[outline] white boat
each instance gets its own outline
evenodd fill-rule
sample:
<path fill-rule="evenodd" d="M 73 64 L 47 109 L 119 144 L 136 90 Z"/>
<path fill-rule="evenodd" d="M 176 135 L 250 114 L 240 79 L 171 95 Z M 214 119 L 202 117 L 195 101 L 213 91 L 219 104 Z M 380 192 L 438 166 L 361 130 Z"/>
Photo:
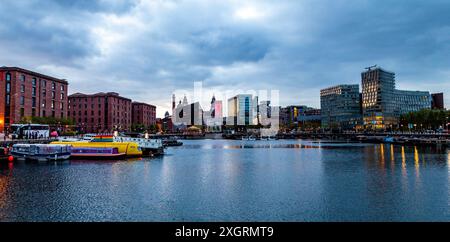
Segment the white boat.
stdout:
<path fill-rule="evenodd" d="M 20 160 L 48 161 L 64 160 L 69 158 L 71 154 L 71 145 L 65 145 L 43 144 L 14 144 L 11 150 L 11 154 L 15 159 Z"/>
<path fill-rule="evenodd" d="M 114 142 L 134 142 L 138 144 L 138 146 L 142 151 L 144 155 L 159 155 L 164 153 L 164 147 L 163 143 L 161 139 L 156 139 L 136 138 L 132 137 L 116 136 L 118 137 L 114 137 Z"/>

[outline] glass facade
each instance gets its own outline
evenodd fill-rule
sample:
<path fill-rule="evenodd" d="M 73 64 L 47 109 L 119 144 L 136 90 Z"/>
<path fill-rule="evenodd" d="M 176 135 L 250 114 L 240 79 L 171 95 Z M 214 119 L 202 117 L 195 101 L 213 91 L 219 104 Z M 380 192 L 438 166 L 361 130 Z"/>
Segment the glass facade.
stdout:
<path fill-rule="evenodd" d="M 229 99 L 228 102 L 228 116 L 227 125 L 255 125 L 256 116 L 256 112 L 254 102 L 252 95 L 248 94 L 241 94 L 236 96 Z"/>
<path fill-rule="evenodd" d="M 408 91 L 395 89 L 395 73 L 387 71 L 381 68 L 374 68 L 362 73 L 361 75 L 362 81 L 362 101 L 363 121 L 365 128 L 374 129 L 383 129 L 395 126 L 398 124 L 398 120 L 401 114 L 428 108 L 431 108 L 431 98 L 429 92 L 419 91 Z"/>
<path fill-rule="evenodd" d="M 321 102 L 321 124 L 322 128 L 337 129 L 354 129 L 360 122 L 360 104 L 359 85 L 355 84 L 356 85 L 340 85 L 324 89 L 322 89 L 320 94 Z"/>

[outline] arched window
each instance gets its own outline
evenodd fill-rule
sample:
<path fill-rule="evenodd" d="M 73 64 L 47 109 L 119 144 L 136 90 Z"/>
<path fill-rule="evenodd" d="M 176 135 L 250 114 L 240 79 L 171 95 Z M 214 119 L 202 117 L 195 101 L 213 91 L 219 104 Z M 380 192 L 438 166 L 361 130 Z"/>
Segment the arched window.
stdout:
<path fill-rule="evenodd" d="M 6 80 L 7 81 L 11 81 L 11 74 L 10 73 L 6 73 L 6 78 L 5 76 Z"/>

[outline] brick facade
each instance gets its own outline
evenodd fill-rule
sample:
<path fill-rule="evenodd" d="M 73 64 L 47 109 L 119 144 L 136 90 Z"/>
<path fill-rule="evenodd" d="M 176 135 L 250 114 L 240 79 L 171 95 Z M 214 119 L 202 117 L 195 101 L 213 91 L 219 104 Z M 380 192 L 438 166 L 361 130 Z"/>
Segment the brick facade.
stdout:
<path fill-rule="evenodd" d="M 30 117 L 34 116 L 45 117 L 65 118 L 67 110 L 68 100 L 67 94 L 68 90 L 68 83 L 65 79 L 60 79 L 17 67 L 0 67 L 0 131 L 12 124 L 19 122 L 24 117 Z"/>
<path fill-rule="evenodd" d="M 156 107 L 153 105 L 148 104 L 144 103 L 134 102 L 132 104 L 132 123 L 135 124 L 140 124 L 146 126 L 144 127 L 148 127 L 151 125 L 155 125 L 156 123 Z"/>
<path fill-rule="evenodd" d="M 75 93 L 69 96 L 69 108 L 68 117 L 72 118 L 80 131 L 85 132 L 105 133 L 115 131 L 113 130 L 128 131 L 131 129 L 132 116 L 131 118 L 132 108 L 132 103 L 130 99 L 122 97 L 117 93 L 111 92 L 106 93 L 100 92 L 102 93 L 90 94 Z"/>

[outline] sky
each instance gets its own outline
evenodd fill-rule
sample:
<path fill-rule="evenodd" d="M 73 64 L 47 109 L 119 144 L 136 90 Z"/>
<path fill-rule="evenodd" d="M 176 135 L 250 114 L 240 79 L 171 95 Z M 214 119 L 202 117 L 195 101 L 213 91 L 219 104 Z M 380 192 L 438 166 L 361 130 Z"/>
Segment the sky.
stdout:
<path fill-rule="evenodd" d="M 24 1 L 2 0 L 0 6 L 0 66 L 16 66 L 69 80 L 69 94 L 77 92 L 90 93 L 113 91 L 136 101 L 151 103 L 157 106 L 157 116 L 162 117 L 165 112 L 171 109 L 171 95 L 176 90 L 193 90 L 194 82 L 202 82 L 203 89 L 212 93 L 231 90 L 279 90 L 280 105 L 304 105 L 320 107 L 319 89 L 340 84 L 360 84 L 363 68 L 376 64 L 396 73 L 397 88 L 411 90 L 427 90 L 431 92 L 444 92 L 446 108 L 450 103 L 450 0 L 325 0 L 259 1 L 169 0 L 165 1 L 153 0 L 28 0 Z M 190 99 L 193 93 L 186 93 Z"/>

